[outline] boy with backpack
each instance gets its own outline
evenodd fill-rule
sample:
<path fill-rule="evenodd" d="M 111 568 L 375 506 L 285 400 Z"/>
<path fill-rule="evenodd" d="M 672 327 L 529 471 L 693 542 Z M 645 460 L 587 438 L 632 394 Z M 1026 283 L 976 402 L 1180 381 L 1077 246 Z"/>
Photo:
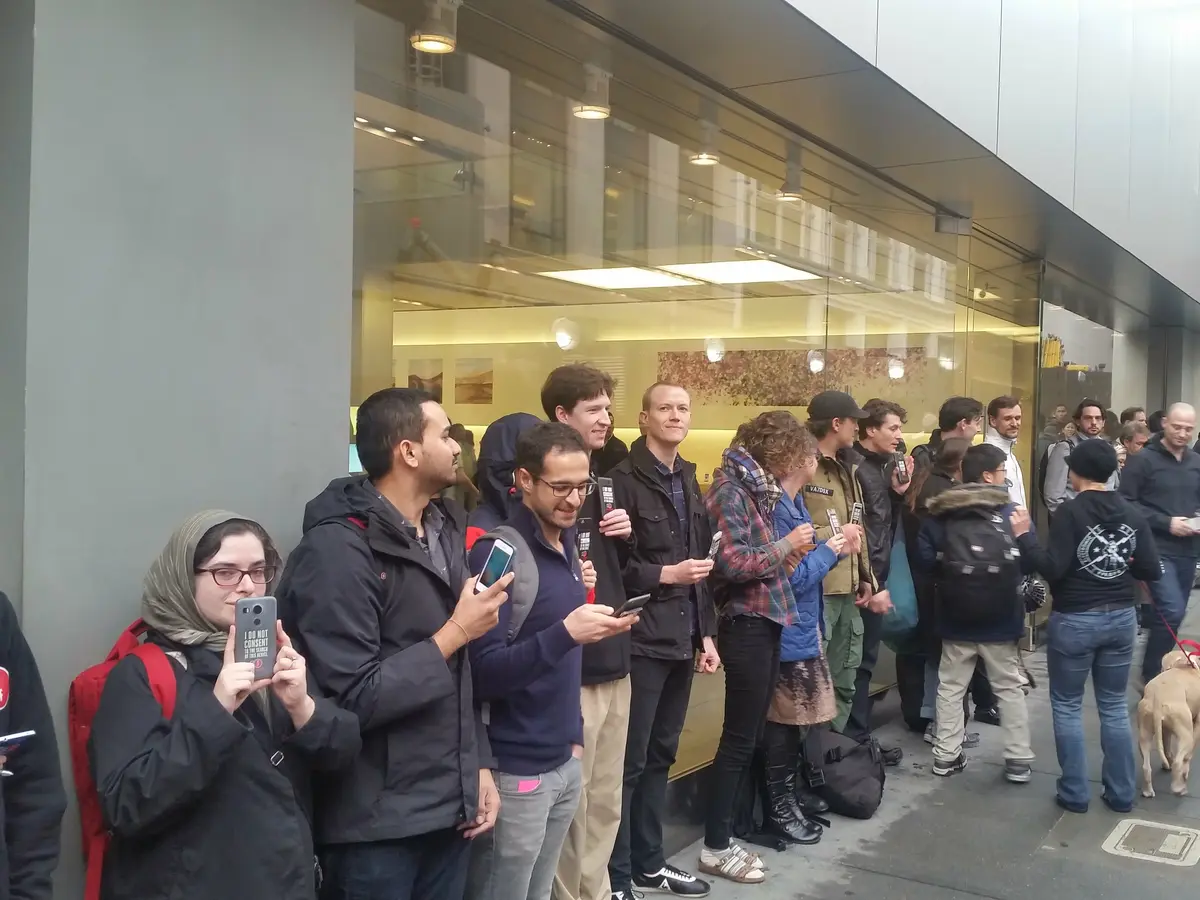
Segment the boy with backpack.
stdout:
<path fill-rule="evenodd" d="M 963 481 L 929 500 L 929 517 L 921 524 L 915 561 L 935 576 L 936 630 L 942 641 L 934 743 L 934 775 L 946 777 L 964 770 L 963 736 L 965 724 L 962 704 L 978 659 L 982 659 L 997 697 L 1005 740 L 1005 779 L 1016 784 L 1031 781 L 1033 757 L 1018 646 L 1024 627 L 1024 604 L 1019 592 L 1023 575 L 1032 573 L 1032 565 L 1020 555 L 1010 522 L 1014 508 L 1006 484 L 1006 453 L 993 445 L 971 446 L 962 464 Z"/>

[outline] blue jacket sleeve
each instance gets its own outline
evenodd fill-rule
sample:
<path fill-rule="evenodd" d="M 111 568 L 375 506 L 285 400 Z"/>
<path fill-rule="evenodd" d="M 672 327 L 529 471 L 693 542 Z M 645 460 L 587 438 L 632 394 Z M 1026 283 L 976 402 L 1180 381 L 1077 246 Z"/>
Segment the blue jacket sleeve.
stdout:
<path fill-rule="evenodd" d="M 803 557 L 789 579 L 795 597 L 800 598 L 815 585 L 820 583 L 838 562 L 838 555 L 826 543 L 820 545 Z"/>
<path fill-rule="evenodd" d="M 497 700 L 524 689 L 553 668 L 577 645 L 562 620 L 533 635 L 509 644 L 507 638 L 512 609 L 511 601 L 500 605 L 498 623 L 485 635 L 469 644 L 469 656 L 474 686 L 475 699 L 479 701 Z M 472 575 L 479 574 L 486 560 L 493 542 L 480 540 L 470 551 L 469 561 Z"/>

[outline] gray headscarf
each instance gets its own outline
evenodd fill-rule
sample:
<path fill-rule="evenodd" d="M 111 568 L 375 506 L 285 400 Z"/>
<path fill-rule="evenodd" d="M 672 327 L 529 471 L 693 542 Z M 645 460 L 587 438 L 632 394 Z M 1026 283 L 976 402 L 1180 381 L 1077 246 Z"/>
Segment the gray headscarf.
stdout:
<path fill-rule="evenodd" d="M 142 619 L 152 628 L 173 642 L 187 646 L 205 646 L 223 653 L 228 633 L 203 617 L 197 607 L 195 593 L 195 554 L 199 543 L 208 531 L 228 521 L 245 517 L 223 510 L 208 510 L 193 515 L 176 530 L 159 556 L 151 566 L 144 579 L 142 603 Z"/>

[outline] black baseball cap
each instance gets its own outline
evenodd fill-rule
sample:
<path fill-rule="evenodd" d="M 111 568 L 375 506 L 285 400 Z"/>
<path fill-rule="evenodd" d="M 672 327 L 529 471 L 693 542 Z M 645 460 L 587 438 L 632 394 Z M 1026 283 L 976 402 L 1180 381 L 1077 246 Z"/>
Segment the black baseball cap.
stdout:
<path fill-rule="evenodd" d="M 819 393 L 811 399 L 808 408 L 808 417 L 812 420 L 829 420 L 842 418 L 859 419 L 867 418 L 869 414 L 858 406 L 850 394 L 840 391 L 829 390 Z"/>
<path fill-rule="evenodd" d="M 1096 438 L 1083 440 L 1072 449 L 1067 459 L 1068 469 L 1083 478 L 1096 483 L 1105 483 L 1119 467 L 1115 448 L 1105 440 Z"/>

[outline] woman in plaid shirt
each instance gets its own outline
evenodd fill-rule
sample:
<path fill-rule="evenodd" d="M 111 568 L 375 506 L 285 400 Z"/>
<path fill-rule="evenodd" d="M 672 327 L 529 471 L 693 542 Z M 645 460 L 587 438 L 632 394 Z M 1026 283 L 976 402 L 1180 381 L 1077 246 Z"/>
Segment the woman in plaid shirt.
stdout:
<path fill-rule="evenodd" d="M 781 482 L 813 455 L 811 436 L 791 413 L 772 410 L 740 426 L 705 499 L 714 532 L 723 535 L 714 568 L 715 601 L 720 615 L 717 640 L 725 670 L 726 684 L 724 725 L 713 768 L 713 780 L 700 866 L 704 872 L 742 883 L 761 883 L 765 877 L 761 859 L 730 840 L 736 794 L 749 767 L 763 728 L 779 669 L 781 629 L 797 622 L 797 609 L 787 576 L 804 552 L 812 547 L 814 533 L 811 524 L 802 524 L 777 541 L 772 530 L 772 513 L 782 494 Z"/>

